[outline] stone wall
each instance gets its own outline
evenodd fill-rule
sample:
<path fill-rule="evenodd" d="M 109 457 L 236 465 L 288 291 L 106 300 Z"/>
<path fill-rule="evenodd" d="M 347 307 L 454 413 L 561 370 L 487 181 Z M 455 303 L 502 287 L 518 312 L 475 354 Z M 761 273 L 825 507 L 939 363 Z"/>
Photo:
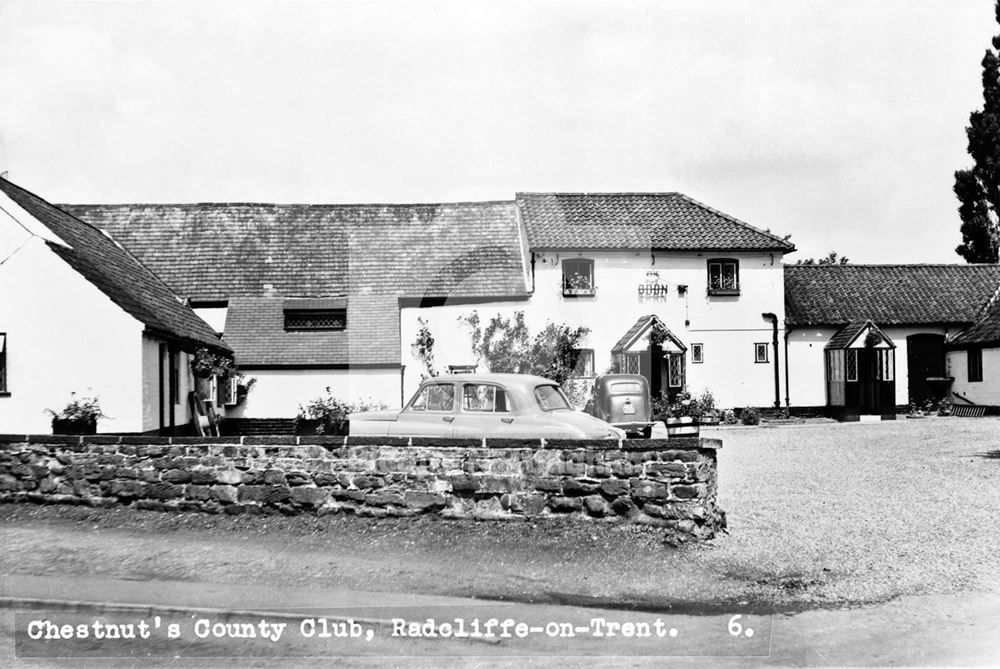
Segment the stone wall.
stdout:
<path fill-rule="evenodd" d="M 717 451 L 720 440 L 689 438 L 614 441 L 540 440 L 468 440 L 425 438 L 327 437 L 195 437 L 0 435 L 0 501 L 81 504 L 96 506 L 131 505 L 143 509 L 221 513 L 352 513 L 371 516 L 408 516 L 433 513 L 446 518 L 503 519 L 568 517 L 591 521 L 640 523 L 661 527 L 674 538 L 710 538 L 725 525 L 725 515 L 717 506 Z"/>

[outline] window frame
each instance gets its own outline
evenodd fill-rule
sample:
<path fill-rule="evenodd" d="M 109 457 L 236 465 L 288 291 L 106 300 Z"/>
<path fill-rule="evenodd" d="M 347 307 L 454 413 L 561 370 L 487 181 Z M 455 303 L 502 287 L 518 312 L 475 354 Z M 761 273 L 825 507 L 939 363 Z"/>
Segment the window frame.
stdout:
<path fill-rule="evenodd" d="M 506 415 L 514 412 L 511 401 L 511 394 L 504 387 L 494 383 L 484 382 L 467 382 L 462 384 L 462 393 L 461 402 L 459 406 L 462 413 L 467 413 L 473 415 L 502 414 Z M 493 409 L 478 409 L 468 408 L 465 406 L 466 390 L 470 388 L 477 388 L 479 387 L 491 388 L 494 390 Z M 496 397 L 498 393 L 504 393 L 506 410 L 501 411 L 496 408 L 497 404 Z"/>
<path fill-rule="evenodd" d="M 592 258 L 575 257 L 577 258 L 564 258 L 561 264 L 561 283 L 563 296 L 577 297 L 580 296 L 592 296 L 596 294 L 595 282 L 594 261 Z M 567 267 L 573 265 L 580 265 L 586 267 L 586 273 L 573 270 L 572 275 L 585 276 L 588 280 L 588 286 L 580 287 L 569 286 Z"/>
<path fill-rule="evenodd" d="M 342 308 L 315 309 L 287 308 L 283 310 L 283 329 L 287 332 L 307 332 L 340 331 L 347 330 L 347 308 Z M 289 318 L 303 317 L 312 316 L 318 318 L 340 318 L 341 325 L 326 326 L 289 325 Z"/>
<path fill-rule="evenodd" d="M 455 413 L 457 393 L 454 383 L 442 382 L 426 383 L 420 387 L 403 411 L 421 414 L 438 414 L 445 415 Z M 417 400 L 424 391 L 429 391 L 432 386 L 441 386 L 451 388 L 451 409 L 430 409 L 426 408 L 426 401 L 423 408 L 419 409 L 413 408 Z"/>
<path fill-rule="evenodd" d="M 707 277 L 707 294 L 713 296 L 736 296 L 740 295 L 740 275 L 739 260 L 732 258 L 711 258 L 706 261 Z M 725 276 L 725 268 L 730 264 L 733 268 L 733 286 L 728 286 L 723 285 Z M 712 275 L 713 266 L 719 266 L 719 285 L 713 287 L 713 280 Z"/>
<path fill-rule="evenodd" d="M 703 364 L 704 360 L 704 351 L 703 353 L 704 343 L 691 343 L 691 356 L 692 364 Z"/>
<path fill-rule="evenodd" d="M 771 344 L 767 342 L 754 342 L 754 360 L 755 364 L 769 364 L 769 349 Z M 763 356 L 758 354 L 763 350 Z"/>
<path fill-rule="evenodd" d="M 967 363 L 966 367 L 967 377 L 967 382 L 972 383 L 979 383 L 983 381 L 982 348 L 978 347 L 967 348 Z"/>
<path fill-rule="evenodd" d="M 859 381 L 860 373 L 859 367 L 860 361 L 858 353 L 858 349 L 853 348 L 849 348 L 845 351 L 844 374 L 845 382 L 855 383 Z M 852 363 L 853 365 L 853 377 L 852 374 Z"/>
<path fill-rule="evenodd" d="M 667 382 L 668 388 L 672 388 L 679 389 L 684 387 L 685 378 L 684 357 L 682 354 L 672 354 L 667 357 Z"/>
<path fill-rule="evenodd" d="M 595 350 L 592 348 L 581 348 L 573 349 L 576 355 L 574 367 L 574 371 L 578 370 L 581 361 L 585 361 L 584 369 L 577 375 L 584 378 L 596 377 L 595 356 Z"/>

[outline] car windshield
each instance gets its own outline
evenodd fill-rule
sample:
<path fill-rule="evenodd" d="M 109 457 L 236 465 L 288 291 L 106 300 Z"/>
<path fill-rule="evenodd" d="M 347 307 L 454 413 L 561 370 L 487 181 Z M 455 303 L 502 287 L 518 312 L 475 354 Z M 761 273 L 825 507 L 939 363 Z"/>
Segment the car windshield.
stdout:
<path fill-rule="evenodd" d="M 537 403 L 543 411 L 551 411 L 563 409 L 571 409 L 570 403 L 560 387 L 553 385 L 541 385 L 534 388 L 534 393 Z"/>

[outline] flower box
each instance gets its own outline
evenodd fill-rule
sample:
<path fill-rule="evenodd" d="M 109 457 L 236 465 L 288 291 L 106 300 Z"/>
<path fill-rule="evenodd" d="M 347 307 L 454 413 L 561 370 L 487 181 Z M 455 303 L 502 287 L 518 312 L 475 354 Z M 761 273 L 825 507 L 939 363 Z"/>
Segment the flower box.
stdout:
<path fill-rule="evenodd" d="M 595 288 L 580 288 L 564 287 L 562 292 L 563 296 L 571 296 L 575 297 L 584 296 L 593 296 L 597 293 Z"/>
<path fill-rule="evenodd" d="M 58 435 L 91 435 L 96 434 L 96 419 L 69 419 L 53 418 L 52 423 L 53 434 Z"/>
<path fill-rule="evenodd" d="M 668 418 L 665 419 L 668 437 L 697 437 L 699 434 L 699 425 L 689 416 L 682 417 Z"/>
<path fill-rule="evenodd" d="M 295 434 L 303 436 L 346 436 L 349 432 L 349 421 L 345 421 L 339 426 L 327 423 L 322 419 L 311 419 L 297 418 L 295 422 Z"/>

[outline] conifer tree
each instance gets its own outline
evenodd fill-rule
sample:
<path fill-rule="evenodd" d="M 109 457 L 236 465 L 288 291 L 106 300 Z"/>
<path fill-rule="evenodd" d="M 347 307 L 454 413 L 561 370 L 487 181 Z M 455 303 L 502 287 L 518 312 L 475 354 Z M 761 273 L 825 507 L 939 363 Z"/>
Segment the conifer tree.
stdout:
<path fill-rule="evenodd" d="M 991 38 L 993 49 L 987 49 L 982 62 L 983 108 L 970 114 L 970 123 L 966 130 L 968 141 L 968 152 L 975 162 L 971 169 L 956 171 L 954 191 L 960 202 L 959 210 L 963 242 L 955 250 L 968 262 L 997 262 L 1000 245 L 1000 227 L 998 223 L 1000 212 L 1000 58 L 995 50 L 1000 50 L 1000 35 Z M 996 20 L 1000 24 L 1000 0 L 995 5 Z"/>

